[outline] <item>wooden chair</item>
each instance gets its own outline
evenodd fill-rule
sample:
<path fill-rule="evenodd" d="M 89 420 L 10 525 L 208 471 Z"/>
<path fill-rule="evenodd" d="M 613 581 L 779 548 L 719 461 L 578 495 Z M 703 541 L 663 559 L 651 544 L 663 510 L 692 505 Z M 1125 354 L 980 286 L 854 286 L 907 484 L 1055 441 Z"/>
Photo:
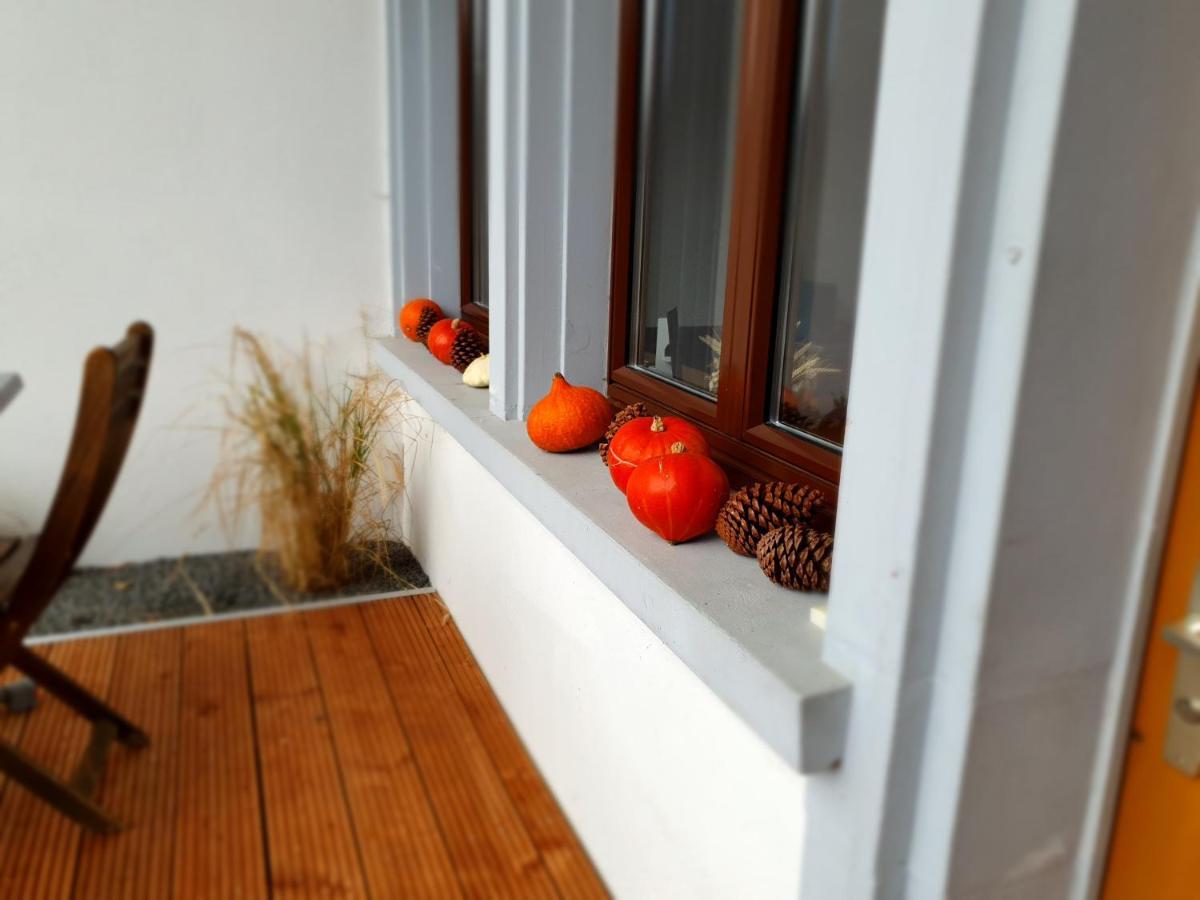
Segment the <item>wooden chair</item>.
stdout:
<path fill-rule="evenodd" d="M 49 662 L 24 646 L 23 641 L 73 567 L 102 512 L 122 464 L 139 413 L 152 350 L 153 332 L 147 324 L 138 322 L 130 327 L 124 339 L 113 348 L 98 347 L 87 356 L 81 398 L 70 448 L 51 509 L 41 534 L 20 541 L 0 563 L 0 672 L 12 665 L 92 723 L 91 738 L 74 774 L 66 783 L 12 746 L 0 741 L 0 771 L 78 822 L 98 832 L 112 833 L 122 825 L 91 800 L 113 739 L 135 748 L 149 743 L 146 734 Z"/>

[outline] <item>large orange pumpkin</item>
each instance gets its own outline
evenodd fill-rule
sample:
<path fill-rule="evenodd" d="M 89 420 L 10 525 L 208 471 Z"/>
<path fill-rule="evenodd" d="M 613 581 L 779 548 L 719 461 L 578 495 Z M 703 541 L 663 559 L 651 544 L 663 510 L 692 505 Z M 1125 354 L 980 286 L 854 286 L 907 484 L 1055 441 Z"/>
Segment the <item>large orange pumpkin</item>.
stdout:
<path fill-rule="evenodd" d="M 597 443 L 605 434 L 613 416 L 613 411 L 607 399 L 600 393 L 592 388 L 571 385 L 560 373 L 555 373 L 549 393 L 534 405 L 527 418 L 527 432 L 532 442 L 540 448 L 549 452 L 566 452 L 579 449 Z"/>
<path fill-rule="evenodd" d="M 447 365 L 451 365 L 451 355 L 455 338 L 460 331 L 467 330 L 474 330 L 470 324 L 460 319 L 444 319 L 434 324 L 430 329 L 426 341 L 426 345 L 429 350 L 438 360 Z"/>
<path fill-rule="evenodd" d="M 699 429 L 685 420 L 670 416 L 634 418 L 620 428 L 609 443 L 608 464 L 613 482 L 624 493 L 630 476 L 638 465 L 647 460 L 666 455 L 675 443 L 683 443 L 688 450 L 706 456 L 710 455 L 708 443 Z"/>
<path fill-rule="evenodd" d="M 444 313 L 438 304 L 426 297 L 409 301 L 403 307 L 399 315 L 399 322 L 400 328 L 405 337 L 412 341 L 421 341 L 418 331 L 422 316 L 427 310 L 439 319 L 444 318 Z"/>
<path fill-rule="evenodd" d="M 636 468 L 628 480 L 626 495 L 630 510 L 641 523 L 671 543 L 679 543 L 706 534 L 714 528 L 717 516 L 729 493 L 729 483 L 724 471 L 708 456 L 689 451 L 681 442 L 677 442 L 668 454 L 644 462 Z"/>

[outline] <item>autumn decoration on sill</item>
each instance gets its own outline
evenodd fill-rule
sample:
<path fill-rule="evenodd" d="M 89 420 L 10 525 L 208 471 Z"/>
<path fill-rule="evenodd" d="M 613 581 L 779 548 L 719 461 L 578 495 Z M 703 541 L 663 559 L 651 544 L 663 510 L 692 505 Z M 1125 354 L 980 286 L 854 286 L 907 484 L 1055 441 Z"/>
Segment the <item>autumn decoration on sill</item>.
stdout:
<path fill-rule="evenodd" d="M 722 468 L 705 454 L 692 451 L 681 441 L 676 441 L 665 455 L 643 461 L 628 478 L 626 496 L 630 510 L 641 523 L 672 544 L 684 542 L 712 531 L 717 515 L 729 494 L 729 482 Z"/>
<path fill-rule="evenodd" d="M 467 328 L 457 332 L 451 344 L 450 357 L 450 363 L 459 373 L 464 373 L 471 363 L 487 353 L 487 343 L 485 338 L 473 328 Z"/>
<path fill-rule="evenodd" d="M 614 416 L 607 398 L 593 389 L 571 385 L 561 374 L 555 374 L 549 393 L 532 408 L 525 422 L 532 443 L 549 452 L 570 452 L 599 442 L 599 453 L 615 485 L 625 493 L 629 510 L 640 523 L 673 545 L 716 532 L 736 554 L 757 558 L 761 571 L 773 582 L 792 590 L 828 592 L 833 542 L 829 529 L 833 517 L 822 491 L 807 485 L 776 482 L 750 484 L 731 494 L 728 476 L 711 457 L 709 445 L 699 427 L 678 417 L 651 415 L 644 403 L 629 404 Z M 486 354 L 472 361 L 463 375 L 468 384 L 475 368 L 488 366 Z"/>
<path fill-rule="evenodd" d="M 783 526 L 800 524 L 811 525 L 825 513 L 825 496 L 820 490 L 804 485 L 778 481 L 751 484 L 734 491 L 721 511 L 716 524 L 716 532 L 734 552 L 746 556 L 754 556 L 759 541 L 770 531 Z"/>
<path fill-rule="evenodd" d="M 400 330 L 408 340 L 424 343 L 432 326 L 445 317 L 443 312 L 439 305 L 429 298 L 419 298 L 407 302 L 401 310 L 399 317 Z"/>
<path fill-rule="evenodd" d="M 601 460 L 607 468 L 609 463 L 608 452 L 612 440 L 622 427 L 627 423 L 635 419 L 649 416 L 650 414 L 646 406 L 639 401 L 628 405 L 619 411 L 613 419 L 599 445 L 599 453 Z"/>
<path fill-rule="evenodd" d="M 663 456 L 670 452 L 676 443 L 682 443 L 689 451 L 710 457 L 708 442 L 698 428 L 685 420 L 669 416 L 654 416 L 633 419 L 620 428 L 608 444 L 607 461 L 613 482 L 624 494 L 630 476 L 638 465 L 644 461 Z"/>
<path fill-rule="evenodd" d="M 444 364 L 453 365 L 452 355 L 455 341 L 463 331 L 474 331 L 473 326 L 461 319 L 454 319 L 443 319 L 435 323 L 430 329 L 425 343 L 427 348 L 434 357 Z"/>
<path fill-rule="evenodd" d="M 790 525 L 772 530 L 757 545 L 756 554 L 760 567 L 769 580 L 786 588 L 804 591 L 828 592 L 834 535 L 802 525 Z"/>
<path fill-rule="evenodd" d="M 549 393 L 534 405 L 526 420 L 527 433 L 533 443 L 542 450 L 556 453 L 573 451 L 595 444 L 605 436 L 613 417 L 612 409 L 603 394 L 589 387 L 571 385 L 561 373 L 555 373 Z"/>
<path fill-rule="evenodd" d="M 433 356 L 444 364 L 452 366 L 463 375 L 463 383 L 469 386 L 487 388 L 490 382 L 487 338 L 466 321 L 458 318 L 446 318 L 440 306 L 429 298 L 417 298 L 404 304 L 398 317 L 400 331 L 410 340 L 424 344 Z"/>
<path fill-rule="evenodd" d="M 469 386 L 479 388 L 487 388 L 490 384 L 490 355 L 485 352 L 472 361 L 463 371 L 463 383 Z"/>
<path fill-rule="evenodd" d="M 734 492 L 720 511 L 716 524 L 717 533 L 733 551 L 741 555 L 757 557 L 761 569 L 772 582 L 791 589 L 824 592 L 828 590 L 833 541 L 833 535 L 827 530 L 831 514 L 822 491 L 808 486 L 783 482 L 752 483 Z"/>
<path fill-rule="evenodd" d="M 628 405 L 614 416 L 608 402 L 600 392 L 570 384 L 561 374 L 555 374 L 550 392 L 532 408 L 526 422 L 528 436 L 537 447 L 550 452 L 569 452 L 600 442 L 599 453 L 615 485 L 625 493 L 628 507 L 638 521 L 672 545 L 690 541 L 714 530 L 736 554 L 757 558 L 761 571 L 774 583 L 794 590 L 827 592 L 832 555 L 831 512 L 822 491 L 806 485 L 777 482 L 751 484 L 731 494 L 726 472 L 711 458 L 709 445 L 700 429 L 682 418 L 652 415 L 642 402 Z M 472 367 L 488 360 L 485 355 L 472 363 Z"/>

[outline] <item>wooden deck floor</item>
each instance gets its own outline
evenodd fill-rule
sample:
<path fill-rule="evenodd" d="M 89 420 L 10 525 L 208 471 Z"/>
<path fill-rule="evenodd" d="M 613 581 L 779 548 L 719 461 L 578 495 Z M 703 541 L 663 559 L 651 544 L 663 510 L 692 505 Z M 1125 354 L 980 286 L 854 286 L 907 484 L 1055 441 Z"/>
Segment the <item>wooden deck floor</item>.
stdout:
<path fill-rule="evenodd" d="M 64 642 L 44 648 L 52 660 L 113 703 L 152 735 L 152 745 L 140 751 L 114 747 L 98 798 L 129 826 L 113 838 L 86 833 L 16 785 L 0 783 L 0 898 L 162 898 L 373 897 L 587 898 L 607 896 L 586 855 L 526 753 L 457 630 L 432 594 L 287 614 Z M 86 743 L 86 724 L 44 695 L 37 710 L 25 715 L 0 715 L 0 739 L 14 741 L 59 772 L 67 773 Z"/>

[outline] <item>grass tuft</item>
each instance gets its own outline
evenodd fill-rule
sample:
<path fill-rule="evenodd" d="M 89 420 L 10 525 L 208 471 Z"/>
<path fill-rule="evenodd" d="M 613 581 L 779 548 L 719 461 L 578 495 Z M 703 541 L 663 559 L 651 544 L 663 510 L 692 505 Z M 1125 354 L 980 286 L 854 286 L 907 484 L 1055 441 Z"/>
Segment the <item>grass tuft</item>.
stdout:
<path fill-rule="evenodd" d="M 404 489 L 403 465 L 388 444 L 393 430 L 404 418 L 408 396 L 375 368 L 364 374 L 347 374 L 342 384 L 334 386 L 317 379 L 310 349 L 288 356 L 274 352 L 255 334 L 238 328 L 233 337 L 234 374 L 224 401 L 227 418 L 221 460 L 209 492 L 227 526 L 235 528 L 253 510 L 261 520 L 260 554 L 271 555 L 283 580 L 294 590 L 308 592 L 332 589 L 350 581 L 369 567 L 388 569 L 388 543 L 399 538 L 393 514 Z"/>

